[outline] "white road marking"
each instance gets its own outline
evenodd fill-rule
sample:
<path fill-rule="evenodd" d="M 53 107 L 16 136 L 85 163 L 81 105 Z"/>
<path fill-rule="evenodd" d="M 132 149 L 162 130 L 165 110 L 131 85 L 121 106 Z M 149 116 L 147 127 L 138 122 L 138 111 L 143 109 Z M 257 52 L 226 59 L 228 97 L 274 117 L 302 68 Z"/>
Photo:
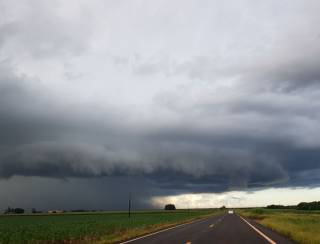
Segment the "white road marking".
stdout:
<path fill-rule="evenodd" d="M 276 244 L 276 242 L 274 241 L 259 230 L 251 224 L 245 219 L 240 216 L 239 217 L 252 228 L 259 234 L 266 239 L 269 243 L 274 244 Z"/>
<path fill-rule="evenodd" d="M 129 240 L 122 242 L 119 244 L 124 244 L 128 243 L 141 239 L 158 234 L 159 233 L 174 229 L 176 228 L 190 224 L 196 223 L 200 222 L 199 223 L 207 221 L 208 218 L 214 217 L 215 216 L 210 216 L 204 219 L 197 220 L 190 222 L 178 225 L 165 229 L 155 232 L 139 237 Z"/>

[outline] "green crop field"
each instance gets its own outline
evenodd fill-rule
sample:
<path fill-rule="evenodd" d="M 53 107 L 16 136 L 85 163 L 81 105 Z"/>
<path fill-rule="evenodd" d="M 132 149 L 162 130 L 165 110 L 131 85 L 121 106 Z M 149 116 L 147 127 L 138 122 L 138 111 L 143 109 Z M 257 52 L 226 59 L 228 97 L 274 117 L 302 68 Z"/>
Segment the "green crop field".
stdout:
<path fill-rule="evenodd" d="M 237 210 L 238 213 L 244 216 L 254 219 L 258 222 L 265 226 L 270 228 L 286 236 L 299 243 L 313 244 L 320 243 L 320 211 L 304 211 L 300 210 L 278 209 L 266 209 L 259 208 L 255 209 L 245 209 Z"/>
<path fill-rule="evenodd" d="M 130 238 L 163 228 L 209 215 L 222 213 L 217 210 L 193 210 L 189 211 L 177 210 L 175 211 L 158 211 L 134 212 L 129 220 L 127 213 L 123 212 L 111 212 L 71 214 L 29 215 L 17 215 L 13 216 L 3 215 L 0 216 L 0 244 L 13 243 L 17 244 L 22 243 L 90 243 L 94 242 L 101 243 L 110 243 Z"/>

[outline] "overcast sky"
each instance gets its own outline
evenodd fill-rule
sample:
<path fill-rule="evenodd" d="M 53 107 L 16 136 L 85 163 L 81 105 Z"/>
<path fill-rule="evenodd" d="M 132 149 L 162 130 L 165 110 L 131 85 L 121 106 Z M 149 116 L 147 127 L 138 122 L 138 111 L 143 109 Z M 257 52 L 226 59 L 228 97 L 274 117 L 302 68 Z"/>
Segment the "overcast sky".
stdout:
<path fill-rule="evenodd" d="M 271 196 L 277 196 L 274 203 L 293 204 L 303 201 L 319 200 L 320 184 L 320 6 L 319 0 L 248 1 L 171 0 L 151 1 L 147 0 L 85 1 L 0 0 L 0 194 L 0 207 L 13 206 L 46 208 L 86 208 L 117 209 L 126 208 L 129 191 L 133 193 L 135 208 L 160 207 L 169 200 L 183 207 L 197 206 L 210 207 L 226 204 L 232 206 L 262 206 L 270 203 Z"/>

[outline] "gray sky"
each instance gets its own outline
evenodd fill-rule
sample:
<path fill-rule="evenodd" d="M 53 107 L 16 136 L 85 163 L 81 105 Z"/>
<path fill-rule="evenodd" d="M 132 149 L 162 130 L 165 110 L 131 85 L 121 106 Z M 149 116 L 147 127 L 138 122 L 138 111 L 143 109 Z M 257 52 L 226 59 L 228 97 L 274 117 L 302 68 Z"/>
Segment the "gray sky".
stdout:
<path fill-rule="evenodd" d="M 134 191 L 136 208 L 159 206 L 166 201 L 180 201 L 182 207 L 186 198 L 197 203 L 193 196 L 211 198 L 210 207 L 223 203 L 218 199 L 242 197 L 242 205 L 264 204 L 260 193 L 270 194 L 270 190 L 281 192 L 279 202 L 284 204 L 304 201 L 303 196 L 289 200 L 295 189 L 309 194 L 308 199 L 316 198 L 320 183 L 320 67 L 320 1 L 195 1 L 135 1 L 72 1 L 0 0 L 0 193 L 6 197 L 0 199 L 0 208 L 9 205 L 44 208 L 125 208 L 128 191 Z M 231 205 L 241 204 L 235 200 Z M 243 194 L 251 195 L 248 200 Z"/>

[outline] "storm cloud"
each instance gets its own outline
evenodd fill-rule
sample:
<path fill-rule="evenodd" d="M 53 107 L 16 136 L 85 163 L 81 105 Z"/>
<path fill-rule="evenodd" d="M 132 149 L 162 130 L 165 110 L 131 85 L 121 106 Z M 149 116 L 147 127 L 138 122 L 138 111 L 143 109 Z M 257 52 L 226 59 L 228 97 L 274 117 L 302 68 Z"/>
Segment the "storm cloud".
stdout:
<path fill-rule="evenodd" d="M 44 182 L 41 192 L 55 184 L 60 189 L 69 184 L 78 197 L 85 186 L 95 194 L 98 204 L 84 203 L 89 207 L 114 207 L 127 196 L 128 184 L 136 190 L 141 208 L 148 206 L 150 197 L 182 193 L 219 193 L 233 190 L 250 191 L 272 187 L 317 187 L 320 181 L 320 101 L 320 55 L 319 2 L 273 1 L 264 4 L 245 1 L 229 1 L 222 3 L 211 1 L 174 1 L 150 4 L 146 1 L 115 2 L 95 1 L 88 3 L 81 1 L 70 2 L 54 1 L 49 4 L 38 1 L 0 1 L 1 16 L 0 32 L 0 177 L 8 188 L 31 179 Z M 76 203 L 56 190 L 55 194 L 71 208 Z M 113 198 L 108 204 L 97 195 L 102 193 Z M 117 187 L 126 193 L 120 196 Z"/>

